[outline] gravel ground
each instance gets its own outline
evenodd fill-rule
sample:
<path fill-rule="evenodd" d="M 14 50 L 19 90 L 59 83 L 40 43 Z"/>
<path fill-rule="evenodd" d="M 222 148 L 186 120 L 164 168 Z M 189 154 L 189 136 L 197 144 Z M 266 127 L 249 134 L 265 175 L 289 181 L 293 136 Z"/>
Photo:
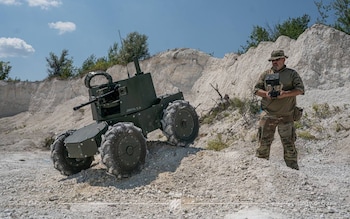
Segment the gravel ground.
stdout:
<path fill-rule="evenodd" d="M 197 140 L 189 148 L 178 147 L 167 144 L 164 136 L 156 132 L 150 134 L 147 144 L 148 151 L 145 164 L 142 170 L 128 178 L 119 179 L 106 173 L 106 168 L 100 162 L 100 158 L 97 154 L 91 168 L 69 177 L 63 176 L 53 166 L 48 149 L 42 146 L 45 138 L 50 134 L 46 129 L 34 128 L 41 126 L 25 119 L 27 126 L 15 122 L 22 118 L 31 118 L 26 114 L 13 117 L 2 118 L 0 122 L 0 171 L 1 178 L 0 189 L 0 218 L 219 218 L 346 218 L 350 218 L 350 131 L 349 108 L 343 107 L 322 115 L 324 119 L 312 114 L 312 109 L 306 109 L 305 115 L 300 122 L 303 128 L 297 130 L 299 137 L 296 143 L 299 154 L 299 171 L 288 168 L 284 163 L 281 143 L 277 134 L 272 146 L 270 160 L 255 158 L 256 140 L 256 120 L 242 117 L 237 111 L 229 111 L 221 113 L 212 124 L 202 124 Z M 219 135 L 223 136 L 221 140 L 229 146 L 221 151 L 207 150 L 207 144 Z M 38 116 L 32 120 L 37 121 Z"/>
<path fill-rule="evenodd" d="M 146 163 L 143 169 L 129 178 L 119 179 L 106 173 L 105 167 L 100 164 L 97 154 L 92 168 L 69 177 L 61 175 L 53 167 L 49 151 L 36 148 L 16 151 L 3 147 L 0 155 L 1 193 L 0 218 L 350 218 L 350 169 L 349 148 L 343 144 L 350 141 L 348 136 L 337 142 L 331 141 L 305 141 L 300 139 L 297 141 L 300 157 L 300 171 L 290 169 L 283 163 L 281 146 L 279 140 L 274 142 L 270 161 L 255 158 L 254 154 L 256 143 L 247 141 L 237 141 L 224 150 L 218 152 L 201 148 L 202 141 L 198 140 L 189 148 L 175 147 L 161 141 L 149 141 Z M 337 149 L 337 154 L 329 149 L 331 145 Z M 202 130 L 201 135 L 206 135 Z"/>

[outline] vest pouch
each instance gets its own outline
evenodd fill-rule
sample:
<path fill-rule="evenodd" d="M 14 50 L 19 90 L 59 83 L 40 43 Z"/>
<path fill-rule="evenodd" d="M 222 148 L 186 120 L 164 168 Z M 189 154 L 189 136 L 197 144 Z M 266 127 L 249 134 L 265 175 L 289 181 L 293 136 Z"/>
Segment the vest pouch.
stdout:
<path fill-rule="evenodd" d="M 293 116 L 293 120 L 295 121 L 299 121 L 301 118 L 303 114 L 303 109 L 297 106 L 295 106 Z"/>

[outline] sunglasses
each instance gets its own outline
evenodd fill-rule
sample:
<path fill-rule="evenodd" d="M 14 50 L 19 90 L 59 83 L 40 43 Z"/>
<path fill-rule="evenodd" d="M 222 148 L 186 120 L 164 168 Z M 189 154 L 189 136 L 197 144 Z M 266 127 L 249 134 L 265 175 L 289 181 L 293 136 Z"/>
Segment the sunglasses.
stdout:
<path fill-rule="evenodd" d="M 280 59 L 271 60 L 271 62 L 276 62 L 282 59 L 283 58 L 278 58 Z"/>

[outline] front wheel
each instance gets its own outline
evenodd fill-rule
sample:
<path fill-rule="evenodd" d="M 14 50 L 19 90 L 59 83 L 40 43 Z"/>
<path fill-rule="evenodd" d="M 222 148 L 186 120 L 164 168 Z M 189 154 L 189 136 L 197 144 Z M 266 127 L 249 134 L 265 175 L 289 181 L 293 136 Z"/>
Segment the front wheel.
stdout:
<path fill-rule="evenodd" d="M 199 129 L 199 125 L 198 116 L 195 110 L 187 101 L 181 100 L 176 100 L 168 105 L 164 112 L 163 117 L 161 121 L 163 134 L 168 138 L 168 142 L 175 145 L 184 147 L 194 142 L 194 141 L 198 135 Z"/>
<path fill-rule="evenodd" d="M 146 140 L 143 135 L 141 129 L 137 127 L 132 123 L 126 122 L 121 122 L 109 127 L 102 139 L 102 143 L 100 149 L 102 163 L 107 167 L 107 171 L 112 174 L 118 177 L 124 177 L 129 175 L 135 170 L 140 169 L 145 162 L 146 152 Z"/>
<path fill-rule="evenodd" d="M 64 140 L 76 130 L 70 130 L 58 136 L 50 147 L 51 151 L 51 158 L 53 162 L 55 168 L 61 172 L 61 174 L 62 174 L 67 176 L 75 174 L 90 167 L 94 157 L 78 158 L 69 158 L 68 156 L 68 152 L 64 144 Z"/>

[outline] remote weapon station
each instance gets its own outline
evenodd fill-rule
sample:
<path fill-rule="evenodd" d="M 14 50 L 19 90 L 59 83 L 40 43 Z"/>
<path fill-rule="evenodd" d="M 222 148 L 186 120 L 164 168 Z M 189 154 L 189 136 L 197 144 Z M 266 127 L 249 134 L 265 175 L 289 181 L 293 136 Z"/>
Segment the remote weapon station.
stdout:
<path fill-rule="evenodd" d="M 72 109 L 77 110 L 91 103 L 92 117 L 96 122 L 77 130 L 70 130 L 57 136 L 51 147 L 51 157 L 53 161 L 54 167 L 64 175 L 72 175 L 90 167 L 96 153 L 100 153 L 102 162 L 106 167 L 108 172 L 118 177 L 127 176 L 134 171 L 140 169 L 145 162 L 147 148 L 146 147 L 146 140 L 147 134 L 157 129 L 161 130 L 167 138 L 169 143 L 178 146 L 186 146 L 192 143 L 198 135 L 199 125 L 198 116 L 195 110 L 184 98 L 182 92 L 157 97 L 155 91 L 151 75 L 150 73 L 143 73 L 140 68 L 138 60 L 134 59 L 136 74 L 128 79 L 113 82 L 111 75 L 105 72 L 91 72 L 86 75 L 85 80 L 85 85 L 88 89 L 89 93 L 89 101 Z M 94 85 L 93 81 L 101 77 L 108 81 L 106 83 Z"/>

